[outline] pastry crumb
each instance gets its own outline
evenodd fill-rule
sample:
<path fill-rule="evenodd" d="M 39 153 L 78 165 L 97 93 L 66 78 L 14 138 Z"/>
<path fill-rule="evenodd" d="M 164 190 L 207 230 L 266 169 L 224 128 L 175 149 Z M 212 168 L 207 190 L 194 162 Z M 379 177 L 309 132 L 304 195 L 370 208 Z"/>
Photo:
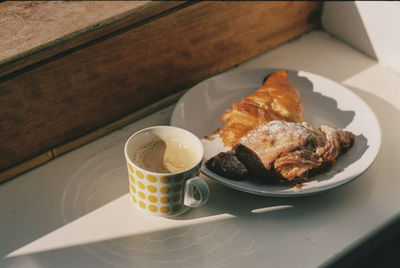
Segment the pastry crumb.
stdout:
<path fill-rule="evenodd" d="M 300 191 L 303 186 L 303 184 L 301 183 L 297 183 L 294 187 L 294 191 L 296 192 Z"/>

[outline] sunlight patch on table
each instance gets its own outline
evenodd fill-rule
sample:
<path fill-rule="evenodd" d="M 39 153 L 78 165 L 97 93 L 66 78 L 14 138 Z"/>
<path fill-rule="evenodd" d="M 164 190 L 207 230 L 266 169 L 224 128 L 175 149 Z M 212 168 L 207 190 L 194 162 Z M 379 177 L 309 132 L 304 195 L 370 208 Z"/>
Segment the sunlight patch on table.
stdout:
<path fill-rule="evenodd" d="M 13 257 L 42 252 L 110 240 L 126 237 L 130 237 L 148 233 L 210 222 L 234 218 L 235 216 L 227 213 L 184 220 L 177 220 L 169 218 L 157 217 L 145 214 L 133 207 L 129 200 L 129 195 L 127 194 L 71 222 L 8 254 L 5 258 Z"/>

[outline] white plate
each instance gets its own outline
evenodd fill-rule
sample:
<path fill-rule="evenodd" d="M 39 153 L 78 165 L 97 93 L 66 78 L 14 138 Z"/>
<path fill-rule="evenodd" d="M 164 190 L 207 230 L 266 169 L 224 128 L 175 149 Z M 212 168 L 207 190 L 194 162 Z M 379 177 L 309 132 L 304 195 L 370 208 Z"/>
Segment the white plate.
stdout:
<path fill-rule="evenodd" d="M 203 163 L 202 173 L 229 187 L 254 194 L 270 196 L 298 196 L 319 193 L 342 185 L 360 176 L 373 162 L 379 150 L 381 139 L 381 130 L 375 115 L 366 103 L 348 89 L 337 83 L 321 76 L 303 71 L 289 71 L 290 81 L 300 92 L 305 113 L 305 120 L 317 128 L 323 124 L 333 124 L 350 131 L 356 135 L 355 144 L 346 154 L 340 156 L 332 169 L 311 178 L 300 188 L 287 184 L 261 182 L 251 178 L 241 181 L 236 181 L 222 177 L 207 169 Z M 170 124 L 191 131 L 200 138 L 211 135 L 216 129 L 224 127 L 219 120 L 225 111 L 231 108 L 233 102 L 237 102 L 259 88 L 267 75 L 278 69 L 258 69 L 254 70 L 237 70 L 224 73 L 210 78 L 198 84 L 189 90 L 178 102 L 172 114 Z M 219 152 L 228 150 L 230 148 L 224 148 L 219 137 L 211 141 L 204 139 L 205 161 Z"/>

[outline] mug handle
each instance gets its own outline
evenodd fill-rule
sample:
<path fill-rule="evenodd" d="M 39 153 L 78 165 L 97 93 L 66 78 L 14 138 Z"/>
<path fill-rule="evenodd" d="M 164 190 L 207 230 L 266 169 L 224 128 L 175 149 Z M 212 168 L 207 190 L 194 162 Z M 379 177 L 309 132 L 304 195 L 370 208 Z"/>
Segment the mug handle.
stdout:
<path fill-rule="evenodd" d="M 205 203 L 206 203 L 209 197 L 209 188 L 205 181 L 200 177 L 195 177 L 186 181 L 185 185 L 184 200 L 184 205 L 190 207 L 199 207 Z M 198 200 L 195 196 L 195 188 L 197 189 L 197 193 L 200 194 Z"/>

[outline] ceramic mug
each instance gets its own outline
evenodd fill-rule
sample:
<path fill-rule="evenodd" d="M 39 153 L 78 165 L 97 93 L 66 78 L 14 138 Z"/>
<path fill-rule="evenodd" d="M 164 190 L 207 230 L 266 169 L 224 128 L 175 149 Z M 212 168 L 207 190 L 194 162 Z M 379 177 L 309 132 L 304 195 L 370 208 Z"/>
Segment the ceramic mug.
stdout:
<path fill-rule="evenodd" d="M 173 216 L 181 214 L 192 207 L 198 207 L 204 204 L 208 200 L 209 194 L 209 189 L 205 181 L 199 176 L 204 152 L 201 141 L 193 134 L 183 129 L 170 126 L 154 126 L 139 131 L 134 134 L 127 140 L 124 150 L 126 160 L 129 174 L 130 196 L 131 201 L 138 209 L 157 216 Z M 135 163 L 135 155 L 139 151 L 156 140 L 164 141 L 172 138 L 190 146 L 195 155 L 193 164 L 185 169 L 172 172 L 162 172 L 152 171 L 144 168 L 142 163 Z"/>

